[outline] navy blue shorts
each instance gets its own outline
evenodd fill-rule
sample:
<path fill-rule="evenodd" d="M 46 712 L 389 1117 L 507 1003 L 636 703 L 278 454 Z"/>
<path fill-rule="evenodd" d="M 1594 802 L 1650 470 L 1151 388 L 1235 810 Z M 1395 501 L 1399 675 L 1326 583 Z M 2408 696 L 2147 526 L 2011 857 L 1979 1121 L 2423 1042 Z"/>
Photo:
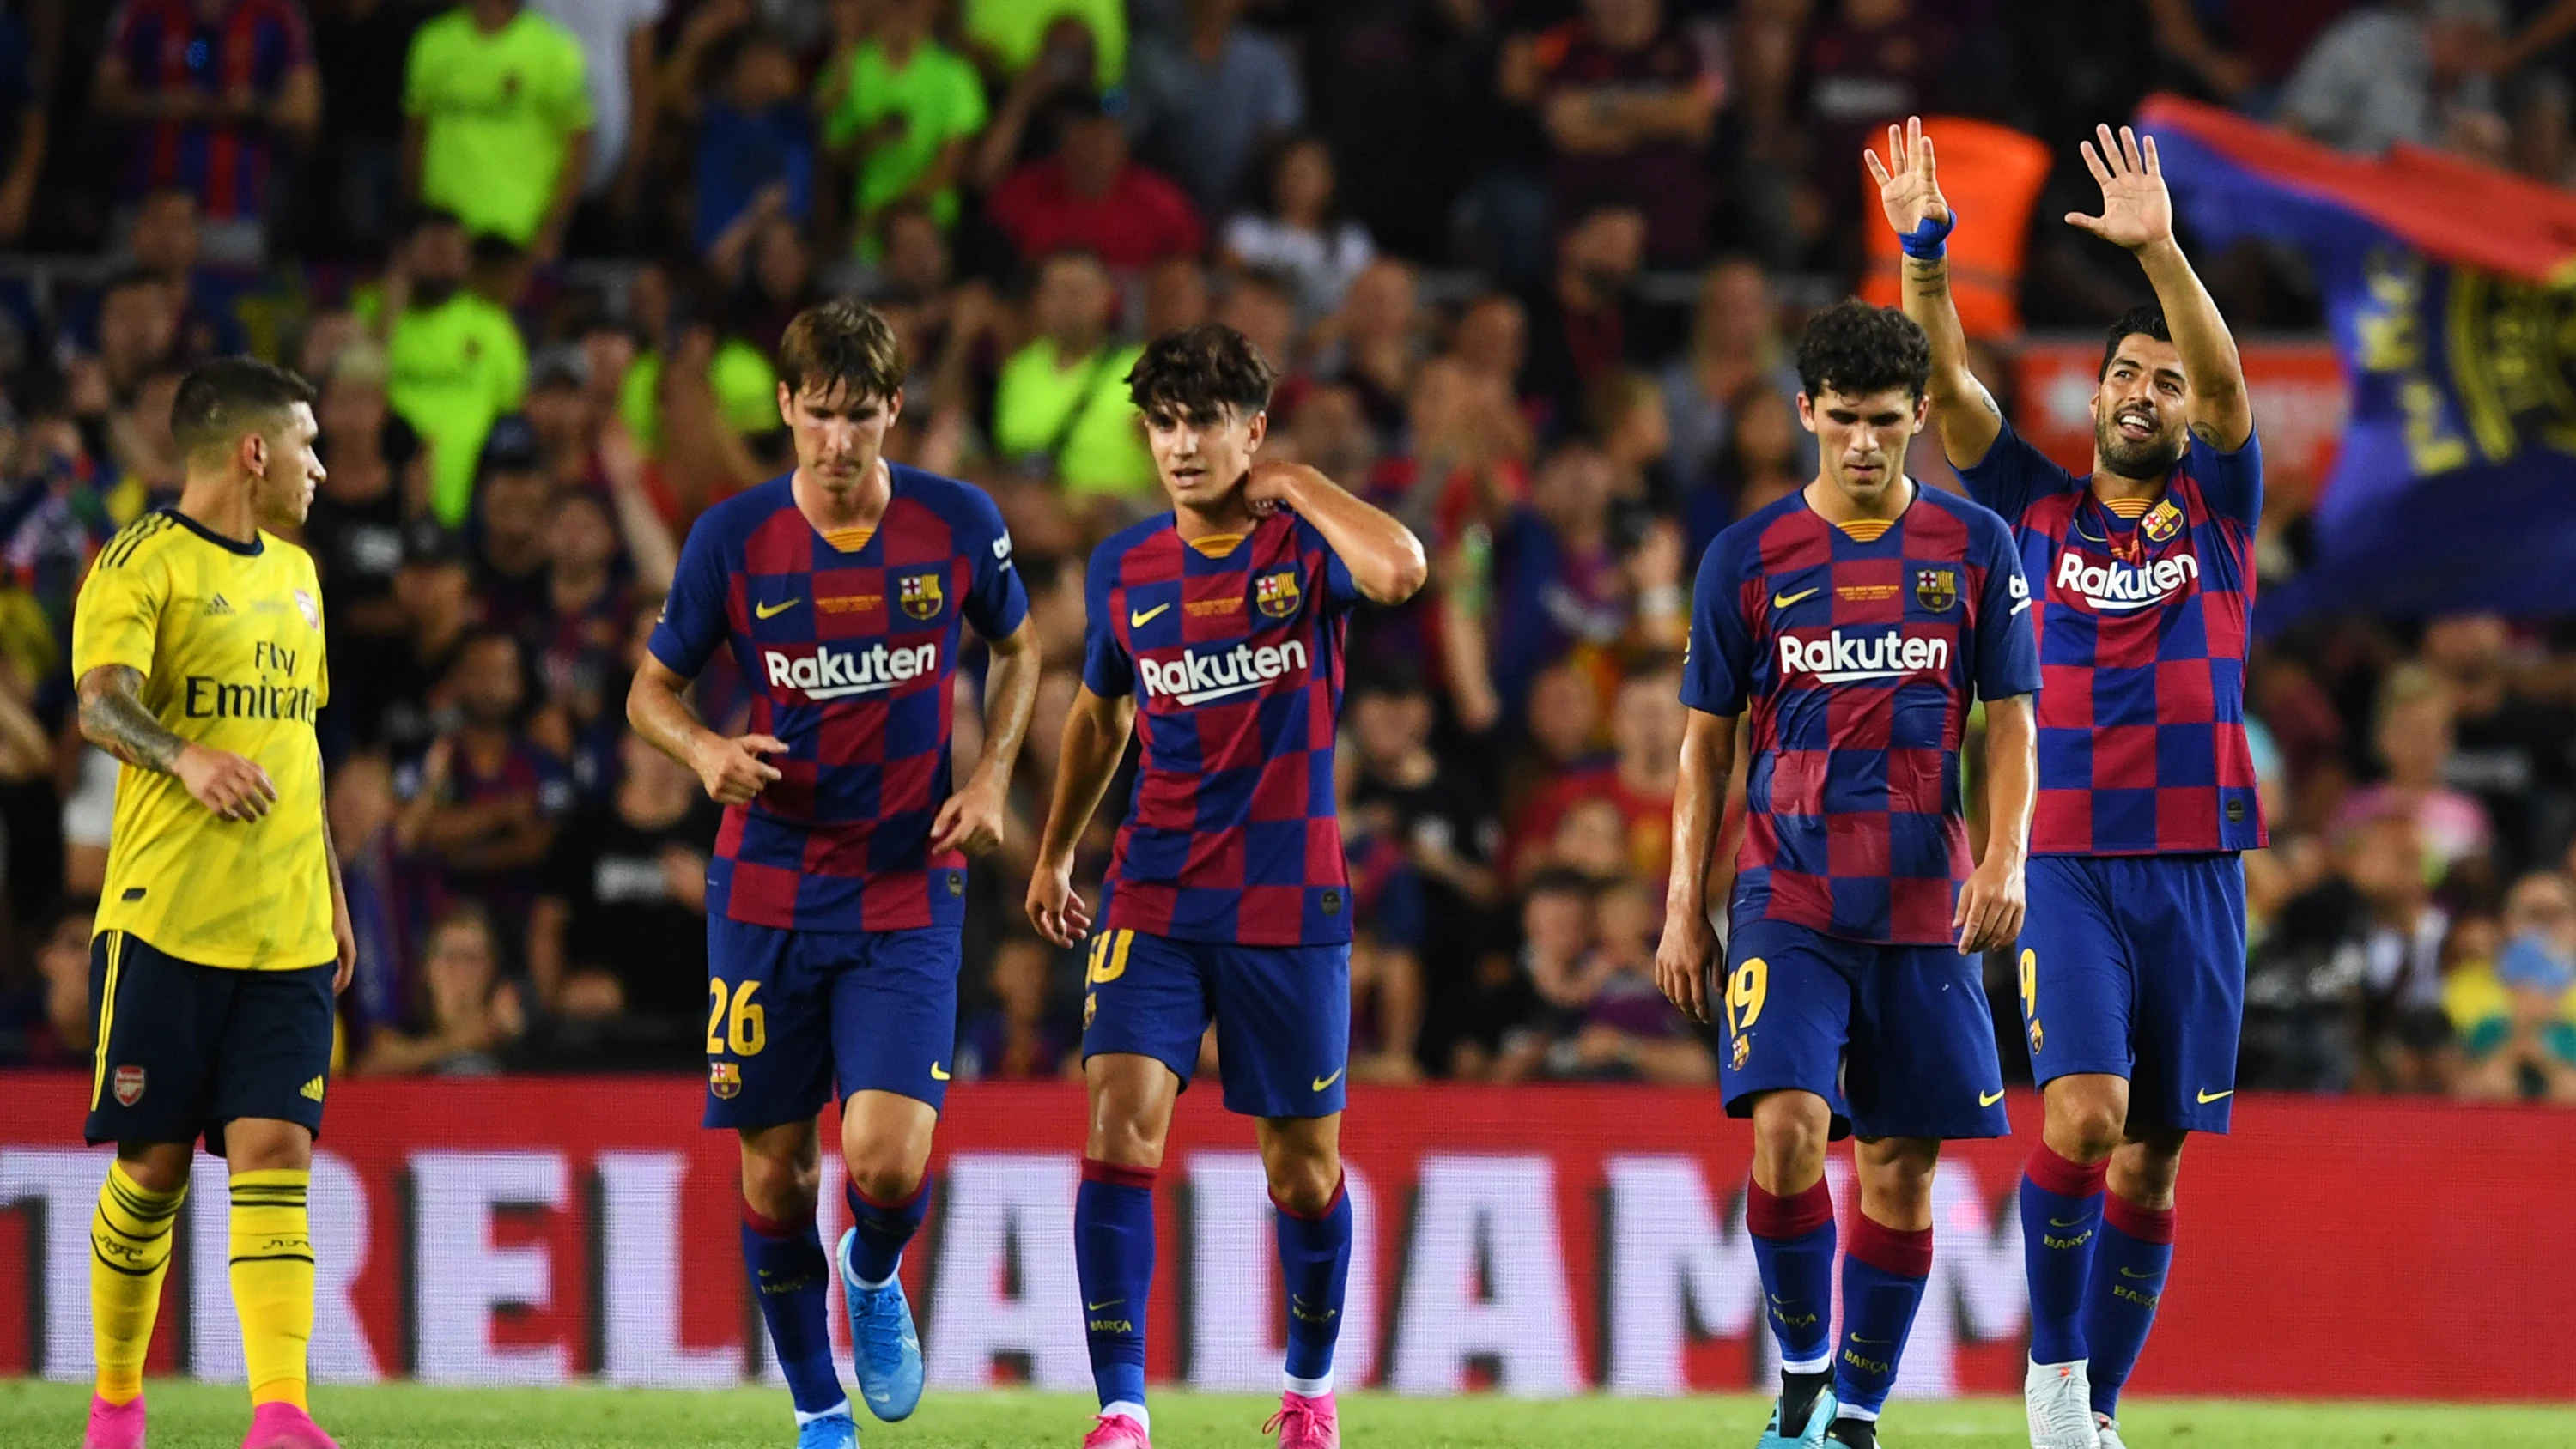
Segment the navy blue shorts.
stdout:
<path fill-rule="evenodd" d="M 812 1119 L 837 1088 L 840 1099 L 870 1089 L 894 1093 L 942 1108 L 952 1065 L 962 933 L 955 925 L 882 932 L 820 932 L 763 926 L 709 917 L 708 1096 L 702 1123 L 716 1128 L 761 1128 Z"/>
<path fill-rule="evenodd" d="M 1721 1084 L 1728 1115 L 1750 1117 L 1753 1097 L 1772 1090 L 1799 1089 L 1825 1098 L 1833 1113 L 1831 1137 L 1963 1139 L 2009 1135 L 2002 1077 L 1978 959 L 1947 946 L 1887 945 L 1844 940 L 1792 922 L 1738 917 L 1729 936 L 1728 976 L 1718 989 L 1730 1036 L 1721 1058 Z"/>
<path fill-rule="evenodd" d="M 1179 940 L 1117 929 L 1094 937 L 1086 980 L 1083 1056 L 1125 1052 L 1152 1057 L 1173 1070 L 1185 1090 L 1199 1059 L 1201 1039 L 1214 1018 L 1225 1107 L 1234 1113 L 1265 1118 L 1314 1118 L 1342 1112 L 1346 1099 L 1350 997 L 1350 946 L 1253 947 Z"/>
<path fill-rule="evenodd" d="M 103 931 L 93 937 L 90 986 L 97 1041 L 92 1099 L 84 1130 L 89 1144 L 194 1143 L 202 1134 L 210 1151 L 222 1155 L 224 1125 L 241 1117 L 295 1122 L 319 1136 L 335 1031 L 334 963 L 280 970 L 217 968 L 171 957 L 126 931 Z"/>
<path fill-rule="evenodd" d="M 2032 858 L 2027 871 L 2028 912 L 2017 955 L 2025 1036 L 2038 1083 L 2073 1074 L 2105 1073 L 2129 1080 L 2131 1125 L 2225 1134 L 2229 1126 L 2243 1010 L 2246 966 L 2244 870 L 2238 854 Z"/>

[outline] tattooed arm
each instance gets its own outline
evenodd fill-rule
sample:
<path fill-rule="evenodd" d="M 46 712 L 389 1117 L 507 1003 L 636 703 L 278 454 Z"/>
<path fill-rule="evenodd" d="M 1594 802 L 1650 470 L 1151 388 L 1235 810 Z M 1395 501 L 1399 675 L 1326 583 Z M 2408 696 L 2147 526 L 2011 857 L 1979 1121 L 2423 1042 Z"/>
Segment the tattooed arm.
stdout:
<path fill-rule="evenodd" d="M 264 817 L 277 797 L 275 786 L 257 764 L 243 756 L 190 742 L 168 729 L 139 698 L 144 675 L 132 666 L 111 664 L 93 668 L 78 681 L 78 716 L 83 737 L 132 767 L 177 776 L 193 798 L 223 819 L 245 821 Z"/>

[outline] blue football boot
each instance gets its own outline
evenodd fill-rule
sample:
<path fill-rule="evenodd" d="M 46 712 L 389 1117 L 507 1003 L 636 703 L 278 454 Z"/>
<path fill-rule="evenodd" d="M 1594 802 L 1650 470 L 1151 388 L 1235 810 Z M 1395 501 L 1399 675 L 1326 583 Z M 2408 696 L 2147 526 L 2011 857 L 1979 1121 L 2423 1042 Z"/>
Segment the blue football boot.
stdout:
<path fill-rule="evenodd" d="M 807 1421 L 800 1426 L 797 1443 L 798 1449 L 859 1449 L 859 1439 L 853 1418 L 845 1409 Z"/>
<path fill-rule="evenodd" d="M 924 1363 L 913 1317 L 899 1279 L 878 1290 L 862 1288 L 849 1259 L 856 1239 L 854 1228 L 841 1237 L 835 1257 L 846 1295 L 859 1394 L 877 1419 L 891 1423 L 908 1417 L 917 1406 L 923 1392 Z"/>
<path fill-rule="evenodd" d="M 1783 1433 L 1779 1402 L 1775 1400 L 1774 1411 L 1755 1449 L 1823 1449 L 1827 1431 L 1836 1419 L 1838 1403 L 1831 1389 L 1826 1387 L 1818 1393 L 1805 1423 L 1793 1437 Z"/>

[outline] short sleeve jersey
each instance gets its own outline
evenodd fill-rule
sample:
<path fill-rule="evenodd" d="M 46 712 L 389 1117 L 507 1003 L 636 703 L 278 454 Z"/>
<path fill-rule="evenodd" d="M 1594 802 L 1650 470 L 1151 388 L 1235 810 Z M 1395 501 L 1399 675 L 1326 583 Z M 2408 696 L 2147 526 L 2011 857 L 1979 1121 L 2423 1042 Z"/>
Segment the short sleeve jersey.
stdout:
<path fill-rule="evenodd" d="M 1352 939 L 1349 890 L 1336 810 L 1334 753 L 1347 617 L 1360 595 L 1347 567 L 1314 526 L 1281 509 L 1260 520 L 1247 535 L 1183 541 L 1169 513 L 1132 526 L 1101 543 L 1089 560 L 1084 684 L 1097 696 L 1135 696 L 1141 751 L 1134 796 L 1104 882 L 1103 924 L 1181 940 L 1264 947 L 1337 944 Z"/>
<path fill-rule="evenodd" d="M 138 698 L 166 728 L 190 742 L 243 755 L 265 771 L 278 793 L 269 813 L 254 821 L 224 821 L 196 801 L 174 774 L 126 766 L 119 774 L 107 871 L 95 929 L 128 931 L 175 958 L 218 968 L 301 969 L 332 962 L 335 954 L 316 715 L 330 697 L 318 579 L 309 554 L 265 533 L 247 544 L 216 534 L 176 511 L 154 511 L 128 525 L 102 549 L 81 589 L 74 618 L 73 677 L 103 666 L 127 665 L 144 675 Z"/>
<path fill-rule="evenodd" d="M 1973 700 L 2028 695 L 2040 685 L 2027 589 L 2005 524 L 1983 507 L 1917 485 L 1917 498 L 1894 523 L 1830 524 L 1794 493 L 1720 532 L 1703 558 L 1695 589 L 1681 700 L 1692 709 L 1727 718 L 1750 710 L 1747 820 L 1732 905 L 1736 918 L 1787 920 L 1842 939 L 1889 945 L 1949 942 L 1956 895 L 1970 868 L 1958 756 Z"/>
<path fill-rule="evenodd" d="M 2106 855 L 2243 851 L 2267 843 L 2243 709 L 2250 612 L 2255 594 L 2254 540 L 2262 504 L 2261 455 L 2255 437 L 2230 454 L 2193 439 L 2159 500 L 2131 507 L 2108 504 L 2006 425 L 1982 460 L 1958 471 L 1972 496 L 2013 524 L 2022 564 L 2037 586 L 2036 623 L 2043 685 L 2037 707 L 2039 792 L 2031 842 L 2034 854 Z"/>
<path fill-rule="evenodd" d="M 403 104 L 406 115 L 425 121 L 420 184 L 424 202 L 454 212 L 474 232 L 496 234 L 524 248 L 543 223 L 571 137 L 594 124 L 580 41 L 554 21 L 532 10 L 522 10 L 498 31 L 487 35 L 475 25 L 469 7 L 460 6 L 420 28 L 407 58 Z"/>
<path fill-rule="evenodd" d="M 749 732 L 774 735 L 789 748 L 767 761 L 783 773 L 751 802 L 727 808 L 709 868 L 708 914 L 751 924 L 806 930 L 875 931 L 961 925 L 965 908 L 963 855 L 929 851 L 934 814 L 951 792 L 952 691 L 966 624 L 988 640 L 1017 631 L 1028 609 L 999 510 L 982 490 L 944 477 L 891 463 L 892 497 L 875 530 L 819 534 L 796 505 L 788 474 L 710 508 L 691 529 L 664 612 L 648 643 L 654 657 L 681 676 L 695 678 L 719 644 L 730 644 L 750 695 Z"/>

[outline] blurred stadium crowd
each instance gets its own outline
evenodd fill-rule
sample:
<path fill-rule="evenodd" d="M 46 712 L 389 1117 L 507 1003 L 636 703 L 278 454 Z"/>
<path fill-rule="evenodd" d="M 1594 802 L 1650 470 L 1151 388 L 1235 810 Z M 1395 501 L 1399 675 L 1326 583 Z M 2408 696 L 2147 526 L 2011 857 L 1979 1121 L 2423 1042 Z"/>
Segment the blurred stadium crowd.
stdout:
<path fill-rule="evenodd" d="M 714 817 L 695 780 L 625 733 L 624 687 L 691 518 L 784 465 L 767 353 L 797 308 L 836 291 L 863 294 L 895 321 L 913 366 L 893 454 L 986 485 L 1009 517 L 1050 667 L 1005 856 L 975 871 L 958 1076 L 1056 1076 L 1077 1046 L 1081 967 L 1027 934 L 1018 906 L 1080 652 L 1087 545 L 1160 497 L 1120 381 L 1143 336 L 1213 317 L 1244 330 L 1282 367 L 1273 442 L 1400 512 L 1433 548 L 1435 588 L 1354 625 L 1343 770 L 1357 914 L 1355 1079 L 1714 1078 L 1707 1044 L 1652 987 L 1677 743 L 1676 671 L 1692 567 L 1715 530 L 1813 476 L 1786 355 L 1803 312 L 1854 285 L 1870 227 L 1854 154 L 1882 123 L 1916 111 L 1986 118 L 2047 144 L 2039 218 L 2087 201 L 2073 142 L 2159 88 L 2230 103 L 2348 149 L 2441 144 L 2552 182 L 2568 178 L 2572 0 L 2096 0 L 471 0 L 8 1 L 0 24 L 0 536 L 1 1065 L 86 1066 L 88 909 L 103 874 L 116 765 L 77 739 L 65 665 L 73 596 L 92 552 L 181 477 L 166 418 L 179 372 L 203 356 L 250 349 L 316 380 L 328 477 L 304 538 L 323 569 L 334 694 L 323 724 L 333 814 L 363 948 L 344 1012 L 350 1069 L 384 1073 L 691 1066 L 704 1005 L 703 860 Z M 2247 862 L 2255 914 L 2244 1086 L 2576 1099 L 2576 631 L 2565 621 L 2458 618 L 2309 623 L 2264 645 L 2249 688 L 2273 845 Z M 2093 329 L 2141 290 L 2118 253 L 2043 220 L 2009 289 L 2030 326 Z M 2238 328 L 2317 328 L 2316 300 L 2279 257 L 2230 254 L 2204 264 Z M 2306 482 L 2276 475 L 2261 557 L 2267 585 L 2299 568 Z M 2007 1063 L 2023 1065 L 2009 959 L 1989 969 Z M 699 691 L 713 721 L 742 708 L 720 669 Z M 2008 339 L 1983 371 L 2011 407 Z M 1949 483 L 1929 438 L 1915 471 Z"/>

